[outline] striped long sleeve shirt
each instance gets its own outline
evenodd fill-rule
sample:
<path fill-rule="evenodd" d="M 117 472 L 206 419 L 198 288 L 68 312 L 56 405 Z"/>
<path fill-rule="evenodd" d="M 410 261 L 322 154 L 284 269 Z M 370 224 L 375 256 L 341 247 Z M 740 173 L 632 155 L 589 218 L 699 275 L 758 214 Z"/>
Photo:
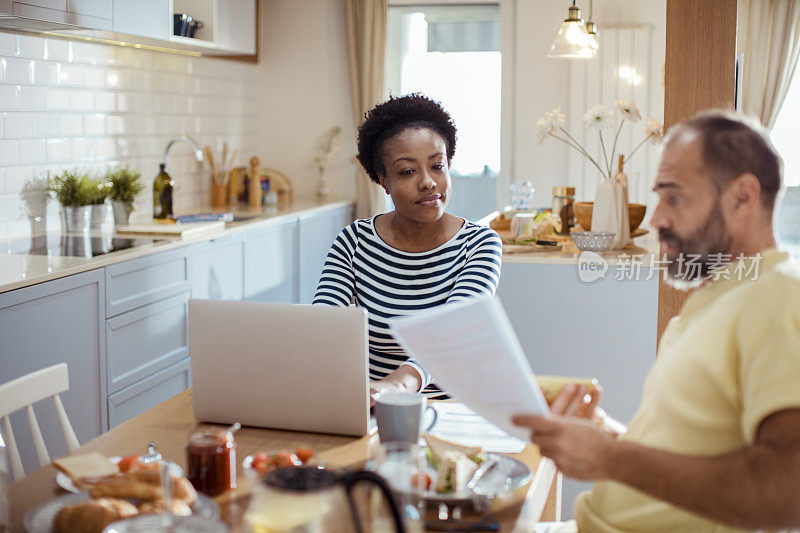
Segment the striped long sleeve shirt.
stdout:
<path fill-rule="evenodd" d="M 466 221 L 457 233 L 445 243 L 430 251 L 415 253 L 402 251 L 389 246 L 376 234 L 373 218 L 356 221 L 343 229 L 334 241 L 328 254 L 312 304 L 339 306 L 356 305 L 367 309 L 369 337 L 369 371 L 371 380 L 378 380 L 388 375 L 402 364 L 412 365 L 423 378 L 423 393 L 430 398 L 447 397 L 432 381 L 432 377 L 400 347 L 390 333 L 388 321 L 394 317 L 405 316 L 452 302 L 495 293 L 499 281 L 501 266 L 502 244 L 497 234 L 489 228 Z"/>

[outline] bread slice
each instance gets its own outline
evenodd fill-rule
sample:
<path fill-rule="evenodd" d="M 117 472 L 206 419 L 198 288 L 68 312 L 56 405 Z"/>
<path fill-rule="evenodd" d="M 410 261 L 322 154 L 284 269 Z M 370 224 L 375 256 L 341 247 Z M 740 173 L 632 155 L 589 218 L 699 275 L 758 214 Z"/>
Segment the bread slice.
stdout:
<path fill-rule="evenodd" d="M 446 494 L 457 493 L 463 490 L 478 468 L 477 464 L 461 452 L 452 450 L 445 453 L 440 460 L 437 478 L 437 482 L 435 488 L 436 492 Z"/>
<path fill-rule="evenodd" d="M 59 470 L 66 474 L 74 482 L 78 484 L 82 478 L 87 478 L 102 477 L 118 473 L 119 470 L 116 464 L 110 462 L 105 456 L 97 452 L 90 452 L 90 453 L 67 456 L 53 461 L 53 465 Z"/>
<path fill-rule="evenodd" d="M 466 446 L 458 444 L 436 436 L 429 433 L 425 433 L 424 438 L 435 459 L 441 464 L 443 458 L 448 452 L 453 451 L 459 452 L 469 458 L 473 458 L 481 454 L 483 450 L 480 446 Z"/>

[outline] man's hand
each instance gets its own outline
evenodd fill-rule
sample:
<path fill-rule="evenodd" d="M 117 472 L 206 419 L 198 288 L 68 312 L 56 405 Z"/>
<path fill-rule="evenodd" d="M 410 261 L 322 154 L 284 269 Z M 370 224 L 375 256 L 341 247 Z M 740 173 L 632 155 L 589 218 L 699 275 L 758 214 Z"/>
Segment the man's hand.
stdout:
<path fill-rule="evenodd" d="M 599 385 L 594 387 L 588 394 L 584 385 L 566 384 L 559 393 L 550 406 L 551 413 L 563 416 L 570 416 L 589 420 L 599 428 L 612 435 L 617 436 L 627 431 L 625 425 L 609 416 L 599 405 L 603 390 Z"/>
<path fill-rule="evenodd" d="M 531 441 L 539 446 L 542 455 L 553 460 L 560 471 L 570 477 L 586 480 L 608 479 L 613 465 L 613 453 L 616 442 L 614 437 L 588 420 L 556 415 L 549 417 L 534 415 L 517 415 L 511 420 L 514 424 L 531 430 Z"/>

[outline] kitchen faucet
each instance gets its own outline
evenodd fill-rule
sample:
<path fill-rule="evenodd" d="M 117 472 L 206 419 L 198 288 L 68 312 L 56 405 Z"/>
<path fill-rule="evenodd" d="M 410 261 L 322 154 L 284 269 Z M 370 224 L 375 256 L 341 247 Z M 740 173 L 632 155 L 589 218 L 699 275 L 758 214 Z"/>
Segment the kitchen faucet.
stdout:
<path fill-rule="evenodd" d="M 169 151 L 173 144 L 179 141 L 183 141 L 190 145 L 194 153 L 194 157 L 198 163 L 202 163 L 204 159 L 203 151 L 195 140 L 187 134 L 182 134 L 169 141 L 164 151 L 161 164 L 165 169 L 167 164 Z"/>

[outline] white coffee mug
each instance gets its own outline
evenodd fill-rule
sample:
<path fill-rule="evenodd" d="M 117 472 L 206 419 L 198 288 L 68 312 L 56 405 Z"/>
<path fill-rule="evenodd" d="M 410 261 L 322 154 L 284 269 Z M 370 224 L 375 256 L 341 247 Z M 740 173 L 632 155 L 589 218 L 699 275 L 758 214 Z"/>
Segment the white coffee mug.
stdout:
<path fill-rule="evenodd" d="M 424 431 L 429 431 L 435 424 L 439 416 L 433 406 L 427 406 L 427 398 L 417 393 L 394 391 L 386 391 L 376 397 L 375 406 L 375 414 L 380 442 L 400 442 L 417 443 L 422 429 L 423 417 L 427 409 L 434 415 Z"/>

